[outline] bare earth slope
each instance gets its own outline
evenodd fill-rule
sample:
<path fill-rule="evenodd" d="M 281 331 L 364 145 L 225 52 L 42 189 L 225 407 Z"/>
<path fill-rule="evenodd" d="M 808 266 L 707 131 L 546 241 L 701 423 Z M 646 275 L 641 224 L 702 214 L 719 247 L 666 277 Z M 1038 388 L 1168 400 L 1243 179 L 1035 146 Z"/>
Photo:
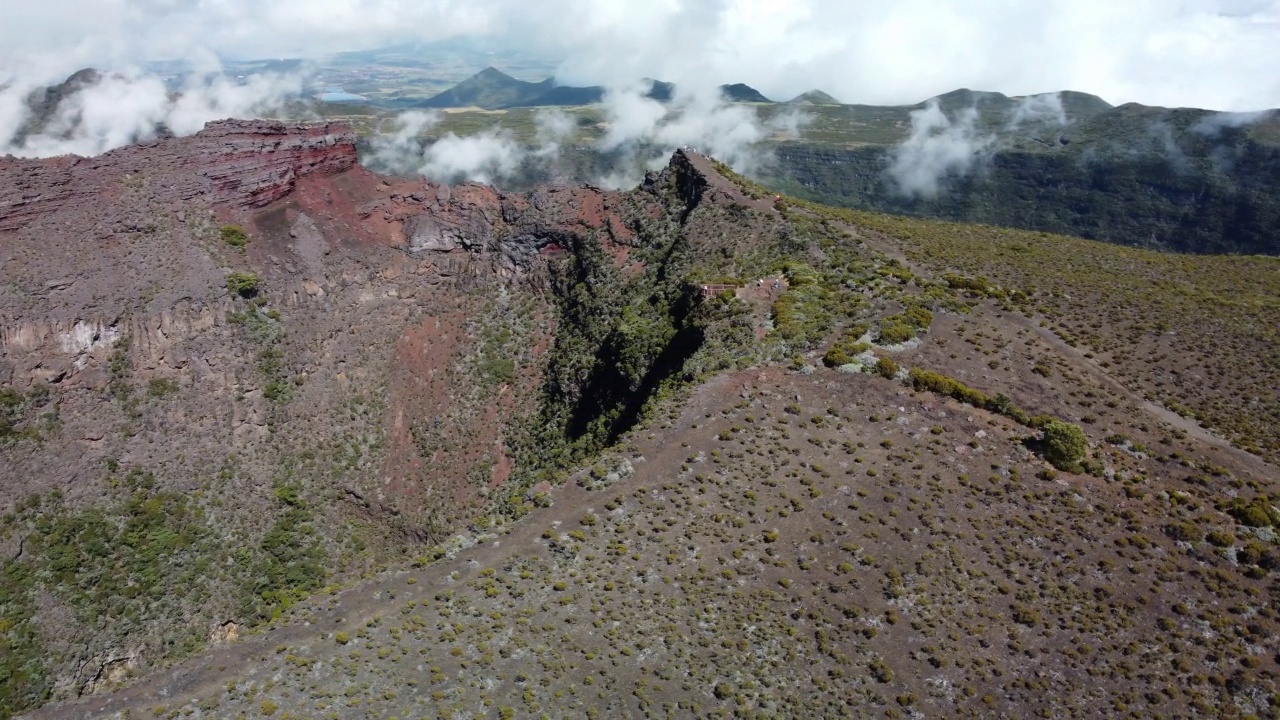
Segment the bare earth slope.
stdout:
<path fill-rule="evenodd" d="M 574 237 L 591 237 L 619 251 L 633 236 L 623 216 L 643 213 L 646 200 L 584 188 L 547 189 L 527 196 L 501 196 L 490 187 L 441 185 L 377 177 L 356 165 L 352 134 L 344 127 L 225 121 L 193 137 L 127 148 L 96 158 L 0 159 L 0 378 L 3 389 L 0 552 L 14 571 L 0 598 L 18 694 L 27 698 L 85 693 L 104 680 L 225 637 L 229 628 L 254 624 L 336 577 L 349 577 L 423 542 L 430 546 L 495 503 L 485 497 L 513 471 L 506 438 L 511 420 L 531 414 L 551 327 L 544 264 Z M 246 248 L 223 240 L 228 225 L 248 233 Z M 229 292 L 232 277 L 249 278 L 255 287 Z"/>
<path fill-rule="evenodd" d="M 195 137 L 90 160 L 0 161 L 1 189 L 27 182 L 21 229 L 0 234 L 4 263 L 4 524 L 0 530 L 1 708 L 42 718 L 151 717 L 1177 717 L 1276 714 L 1279 489 L 1274 465 L 1148 400 L 1153 371 L 1086 356 L 1044 312 L 1107 314 L 1106 293 L 1072 307 L 1068 288 L 1032 289 L 997 259 L 949 255 L 945 232 L 916 240 L 890 221 L 780 202 L 704 157 L 682 152 L 633 193 L 550 187 L 527 195 L 382 178 L 350 164 L 343 129 L 229 124 Z M 105 201 L 41 205 L 29 177 L 63 172 L 59 190 Z M 1085 242 L 1071 247 L 1105 268 L 1127 259 L 1120 248 Z M 224 156 L 237 157 L 247 189 L 209 183 Z M 1143 323 L 1168 309 L 1111 281 Z M 1230 365 L 1263 338 L 1201 349 L 1206 358 Z M 256 273 L 257 291 L 229 292 L 229 272 Z M 1080 444 L 1063 451 L 1048 436 L 1078 426 Z M 1229 299 L 1196 294 L 1197 312 L 1232 308 Z M 224 240 L 222 224 L 244 227 L 246 248 Z M 1264 305 L 1272 266 L 1252 266 Z M 1266 417 L 1247 405 L 1236 415 L 1251 426 Z"/>

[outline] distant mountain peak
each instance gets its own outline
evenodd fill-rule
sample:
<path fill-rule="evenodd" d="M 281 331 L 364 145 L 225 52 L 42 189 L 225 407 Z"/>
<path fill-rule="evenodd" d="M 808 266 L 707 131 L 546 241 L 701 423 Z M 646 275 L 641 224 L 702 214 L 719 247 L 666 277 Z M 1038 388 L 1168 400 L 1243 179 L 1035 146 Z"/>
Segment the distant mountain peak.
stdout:
<path fill-rule="evenodd" d="M 799 95 L 787 102 L 788 104 L 807 105 L 839 105 L 843 103 L 824 91 L 815 88 Z"/>
<path fill-rule="evenodd" d="M 514 77 L 492 66 L 486 67 L 468 79 L 481 79 L 508 80 L 516 80 Z"/>
<path fill-rule="evenodd" d="M 752 87 L 742 83 L 736 83 L 719 86 L 722 93 L 728 100 L 734 102 L 770 103 L 771 101 L 761 93 Z"/>

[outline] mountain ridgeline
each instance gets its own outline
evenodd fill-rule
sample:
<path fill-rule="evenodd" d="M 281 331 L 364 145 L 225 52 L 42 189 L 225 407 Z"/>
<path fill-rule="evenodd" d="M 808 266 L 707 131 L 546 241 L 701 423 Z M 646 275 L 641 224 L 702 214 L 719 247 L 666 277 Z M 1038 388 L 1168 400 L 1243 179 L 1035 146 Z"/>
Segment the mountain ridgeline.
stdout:
<path fill-rule="evenodd" d="M 864 210 L 1028 229 L 1179 252 L 1280 254 L 1280 141 L 1280 114 L 1244 116 L 1189 109 L 1168 109 L 1129 104 L 1114 108 L 1079 96 L 1074 103 L 1064 97 L 1064 115 L 1049 122 L 1041 121 L 1010 127 L 1016 109 L 1002 96 L 988 97 L 941 98 L 939 107 L 953 120 L 964 107 L 978 107 L 979 119 L 969 136 L 956 141 L 970 143 L 970 162 L 937 170 L 937 193 L 912 193 L 893 172 L 902 164 L 931 162 L 928 151 L 910 143 L 845 146 L 803 140 L 779 144 L 770 180 L 779 187 L 808 199 Z"/>
<path fill-rule="evenodd" d="M 776 104 L 752 87 L 739 83 L 719 87 L 725 102 L 746 104 L 770 127 L 796 127 L 762 141 L 762 154 L 774 160 L 756 168 L 764 183 L 801 198 L 847 208 L 1063 234 L 1145 248 L 1195 253 L 1280 254 L 1280 240 L 1273 230 L 1280 225 L 1280 112 L 1222 113 L 1196 109 L 1150 107 L 1132 103 L 1115 107 L 1094 95 L 1068 91 L 1020 98 L 962 88 L 913 105 L 881 106 L 843 104 L 818 88 Z M 558 183 L 642 176 L 644 163 L 655 162 L 672 148 L 656 144 L 600 150 L 598 140 L 607 133 L 607 119 L 597 106 L 606 99 L 606 87 L 559 85 L 554 78 L 529 83 L 490 67 L 436 95 L 393 107 L 453 108 L 422 141 L 496 125 L 533 144 L 535 107 L 558 106 L 576 117 L 574 138 L 562 144 L 555 163 L 528 162 L 498 181 L 506 187 L 526 189 L 547 181 Z M 84 132 L 78 107 L 84 91 L 102 82 L 103 74 L 86 70 L 26 98 L 26 118 L 10 141 L 18 148 L 37 135 L 50 147 Z M 644 94 L 682 114 L 675 84 L 649 79 Z M 368 127 L 378 126 L 392 107 L 373 104 L 363 108 L 343 107 L 338 113 L 370 114 Z M 134 140 L 169 134 L 162 124 L 134 129 Z M 358 139 L 362 157 L 373 163 L 367 133 Z M 283 113 L 311 113 L 316 109 L 304 104 Z"/>
<path fill-rule="evenodd" d="M 1075 91 L 1023 97 L 963 89 L 907 106 L 844 105 L 820 89 L 807 92 L 786 103 L 773 103 L 749 86 L 738 84 L 720 87 L 727 102 L 753 103 L 762 119 L 797 110 L 807 119 L 798 134 L 765 141 L 773 160 L 760 175 L 765 183 L 802 198 L 848 208 L 1064 234 L 1138 247 L 1196 253 L 1280 254 L 1280 240 L 1272 229 L 1280 225 L 1280 113 L 1231 114 L 1195 109 L 1150 107 L 1132 103 L 1115 107 L 1096 96 Z M 599 104 L 605 88 L 557 86 L 551 78 L 539 83 L 521 82 L 490 68 L 425 102 L 423 106 L 497 109 Z M 618 152 L 601 153 L 587 139 L 569 150 L 555 178 L 530 167 L 507 181 L 521 187 L 549 180 L 591 180 L 615 170 Z M 648 97 L 666 102 L 673 98 L 675 87 L 651 80 Z M 586 113 L 578 124 L 589 129 L 597 119 Z"/>
<path fill-rule="evenodd" d="M 602 86 L 576 86 L 558 85 L 553 77 L 537 82 L 524 81 L 512 77 L 493 67 L 488 67 L 471 77 L 417 105 L 423 108 L 459 108 L 476 107 L 487 110 L 549 106 L 578 106 L 600 103 L 604 98 L 607 89 Z M 733 102 L 769 103 L 769 99 L 753 88 L 744 84 L 721 85 L 721 91 L 727 99 Z M 645 80 L 649 87 L 644 96 L 664 103 L 675 97 L 675 84 L 656 80 Z"/>

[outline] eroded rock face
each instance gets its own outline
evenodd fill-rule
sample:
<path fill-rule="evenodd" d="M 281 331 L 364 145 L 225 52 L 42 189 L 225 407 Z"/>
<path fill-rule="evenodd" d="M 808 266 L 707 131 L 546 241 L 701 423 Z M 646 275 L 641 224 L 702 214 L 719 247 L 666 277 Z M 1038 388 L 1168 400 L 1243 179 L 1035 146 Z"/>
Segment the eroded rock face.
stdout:
<path fill-rule="evenodd" d="M 379 176 L 357 165 L 351 129 L 337 124 L 303 125 L 264 121 L 223 121 L 191 136 L 126 147 L 95 158 L 0 159 L 0 381 L 17 392 L 49 397 L 24 423 L 57 417 L 44 447 L 19 448 L 0 476 L 0 495 L 11 500 L 58 486 L 72 504 L 91 504 L 103 498 L 101 462 L 146 463 L 167 475 L 167 486 L 186 491 L 201 482 L 202 468 L 223 465 L 234 455 L 244 478 L 257 487 L 269 484 L 271 454 L 346 437 L 346 447 L 367 445 L 362 463 L 333 474 L 356 511 L 385 519 L 411 538 L 433 538 L 511 473 L 503 433 L 508 418 L 532 408 L 539 379 L 533 370 L 478 394 L 463 388 L 483 335 L 508 322 L 515 301 L 534 318 L 519 341 L 500 350 L 528 369 L 551 347 L 548 299 L 542 293 L 545 263 L 581 238 L 594 235 L 619 262 L 626 257 L 638 221 L 665 213 L 657 196 L 580 187 L 543 188 L 531 194 L 504 194 L 491 187 Z M 232 271 L 257 274 L 260 288 L 253 303 L 229 294 L 224 283 Z M 227 223 L 242 226 L 250 239 L 244 250 L 223 243 L 218 229 Z M 327 420 L 355 398 L 373 408 L 345 425 Z M 268 383 L 290 383 L 288 403 L 271 399 Z M 261 355 L 279 351 L 279 367 L 264 375 Z M 487 482 L 471 467 L 492 467 Z"/>
<path fill-rule="evenodd" d="M 0 469 L 0 515 L 22 499 L 56 490 L 69 511 L 121 504 L 120 475 L 135 470 L 155 478 L 153 490 L 206 498 L 212 536 L 247 553 L 245 563 L 203 580 L 207 593 L 167 595 L 168 614 L 139 630 L 67 624 L 52 631 L 66 648 L 65 662 L 51 669 L 58 697 L 79 687 L 90 693 L 111 683 L 123 657 L 143 668 L 162 657 L 173 618 L 187 618 L 209 629 L 211 641 L 228 640 L 245 620 L 241 583 L 262 559 L 260 543 L 283 512 L 276 485 L 291 482 L 314 517 L 315 543 L 330 559 L 352 556 L 351 535 L 391 553 L 431 544 L 484 514 L 505 491 L 515 465 L 513 419 L 534 417 L 556 325 L 546 265 L 593 237 L 619 266 L 636 269 L 630 254 L 641 224 L 681 212 L 655 191 L 612 192 L 590 187 L 549 187 L 527 194 L 505 194 L 486 186 L 378 176 L 357 164 L 352 132 L 344 126 L 230 121 L 210 124 L 198 135 L 123 148 L 96 158 L 0 159 L 0 383 L 25 399 L 15 427 L 40 436 L 8 445 Z M 233 271 L 258 277 L 253 298 L 229 293 L 226 279 Z M 249 241 L 243 248 L 224 243 L 219 230 L 228 224 L 242 227 Z M 691 162 L 679 172 L 692 183 L 701 170 Z M 0 533 L 0 550 L 19 551 Z M 709 181 L 703 201 L 720 191 Z M 360 572 L 359 559 L 340 572 Z"/>
<path fill-rule="evenodd" d="M 72 156 L 43 160 L 0 158 L 0 231 L 15 231 L 46 215 L 76 210 L 75 206 L 114 194 L 110 184 L 127 176 L 146 177 L 163 191 L 158 199 L 179 203 L 199 198 L 217 204 L 250 208 L 263 207 L 290 194 L 299 178 L 315 174 L 333 175 L 352 168 L 357 162 L 354 132 L 340 124 L 304 125 L 262 120 L 209 122 L 204 130 L 189 138 L 167 138 L 143 145 L 122 148 L 91 159 Z"/>

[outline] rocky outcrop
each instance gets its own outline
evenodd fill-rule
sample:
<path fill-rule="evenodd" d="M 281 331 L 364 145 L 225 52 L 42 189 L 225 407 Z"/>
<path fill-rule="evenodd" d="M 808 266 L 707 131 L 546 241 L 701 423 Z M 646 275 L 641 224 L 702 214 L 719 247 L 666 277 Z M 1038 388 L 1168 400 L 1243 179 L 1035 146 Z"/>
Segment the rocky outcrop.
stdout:
<path fill-rule="evenodd" d="M 344 124 L 292 124 L 262 120 L 209 122 L 203 130 L 190 138 L 169 138 L 123 148 L 90 159 L 73 156 L 40 160 L 0 157 L 0 232 L 19 230 L 39 218 L 118 194 L 120 181 L 146 179 L 152 187 L 160 189 L 160 200 L 178 203 L 200 197 L 217 204 L 240 208 L 261 208 L 290 194 L 300 179 L 312 175 L 335 175 L 356 166 L 355 134 Z"/>
<path fill-rule="evenodd" d="M 216 203 L 255 208 L 263 207 L 284 197 L 292 191 L 298 178 L 314 174 L 335 175 L 350 169 L 357 163 L 354 134 L 347 126 L 338 124 L 296 125 L 265 121 L 226 121 L 207 125 L 194 149 L 200 158 L 200 173 L 208 182 Z"/>

